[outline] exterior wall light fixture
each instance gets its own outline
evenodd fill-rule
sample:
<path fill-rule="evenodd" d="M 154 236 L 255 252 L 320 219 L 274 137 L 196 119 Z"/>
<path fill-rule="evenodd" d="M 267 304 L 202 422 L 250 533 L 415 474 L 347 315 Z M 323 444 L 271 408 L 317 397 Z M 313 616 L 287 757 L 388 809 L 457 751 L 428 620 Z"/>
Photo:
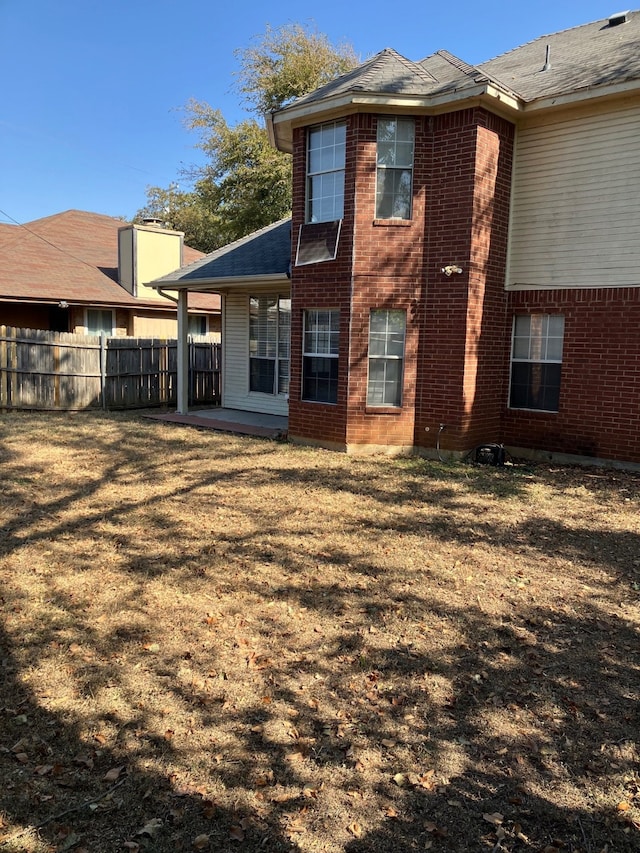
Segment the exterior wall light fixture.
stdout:
<path fill-rule="evenodd" d="M 441 271 L 444 274 L 449 277 L 453 274 L 462 274 L 463 270 L 458 266 L 454 264 L 450 264 L 442 268 Z"/>

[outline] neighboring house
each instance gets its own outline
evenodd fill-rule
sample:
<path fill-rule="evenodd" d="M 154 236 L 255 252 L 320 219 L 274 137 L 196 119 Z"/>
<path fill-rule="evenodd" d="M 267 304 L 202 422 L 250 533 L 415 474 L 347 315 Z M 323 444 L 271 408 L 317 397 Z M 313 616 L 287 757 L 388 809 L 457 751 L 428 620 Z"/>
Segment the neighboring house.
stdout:
<path fill-rule="evenodd" d="M 123 336 L 175 338 L 177 333 L 176 303 L 144 285 L 145 281 L 202 257 L 203 253 L 183 245 L 183 234 L 150 225 L 129 225 L 108 216 L 75 210 L 71 210 L 21 225 L 1 224 L 0 229 L 0 324 L 25 328 L 94 334 L 101 332 Z M 220 297 L 212 294 L 194 294 L 189 300 L 190 331 L 194 334 L 220 334 Z"/>
<path fill-rule="evenodd" d="M 624 14 L 540 38 L 475 68 L 443 49 L 416 63 L 388 48 L 352 71 L 271 115 L 268 122 L 274 145 L 293 154 L 292 264 L 259 265 L 262 248 L 286 233 L 284 222 L 219 251 L 156 284 L 181 292 L 213 289 L 224 294 L 223 349 L 226 367 L 223 406 L 288 413 L 290 439 L 348 451 L 435 452 L 437 447 L 461 455 L 486 442 L 502 442 L 515 452 L 640 462 L 640 12 Z M 253 256 L 252 273 L 247 275 L 240 260 Z"/>

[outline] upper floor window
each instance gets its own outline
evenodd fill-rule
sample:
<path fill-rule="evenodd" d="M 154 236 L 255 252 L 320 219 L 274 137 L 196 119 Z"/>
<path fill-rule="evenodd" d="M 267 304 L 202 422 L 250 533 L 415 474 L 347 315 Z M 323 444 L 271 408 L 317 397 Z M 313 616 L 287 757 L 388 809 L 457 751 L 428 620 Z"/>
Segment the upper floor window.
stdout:
<path fill-rule="evenodd" d="M 512 408 L 530 409 L 557 412 L 559 407 L 561 368 L 563 353 L 564 317 L 559 315 L 533 314 L 514 316 L 511 375 L 510 404 Z"/>
<path fill-rule="evenodd" d="M 377 124 L 377 172 L 376 195 L 376 219 L 411 219 L 412 180 L 414 155 L 415 123 L 413 119 L 380 117 Z"/>
<path fill-rule="evenodd" d="M 333 122 L 310 128 L 308 132 L 307 172 L 307 209 L 306 214 L 307 222 L 325 222 L 343 219 L 344 208 L 345 156 L 346 126 L 344 122 Z"/>

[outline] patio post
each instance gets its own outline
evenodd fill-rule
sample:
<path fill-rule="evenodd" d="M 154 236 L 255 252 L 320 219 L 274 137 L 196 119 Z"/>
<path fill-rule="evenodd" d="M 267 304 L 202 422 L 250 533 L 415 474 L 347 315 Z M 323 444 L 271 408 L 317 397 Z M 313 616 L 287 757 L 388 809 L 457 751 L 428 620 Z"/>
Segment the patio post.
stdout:
<path fill-rule="evenodd" d="M 181 414 L 188 414 L 188 316 L 187 307 L 188 291 L 180 289 L 178 293 L 177 314 L 177 390 L 176 413 Z"/>

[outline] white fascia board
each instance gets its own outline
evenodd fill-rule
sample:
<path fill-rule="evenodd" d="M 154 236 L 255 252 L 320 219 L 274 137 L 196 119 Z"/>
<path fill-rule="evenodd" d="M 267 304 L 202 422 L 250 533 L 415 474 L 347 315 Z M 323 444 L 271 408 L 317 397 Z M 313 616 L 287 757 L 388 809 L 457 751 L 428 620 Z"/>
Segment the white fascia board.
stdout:
<path fill-rule="evenodd" d="M 635 79 L 605 86 L 586 87 L 568 94 L 552 96 L 535 100 L 526 104 L 523 111 L 527 114 L 562 107 L 602 98 L 618 96 L 640 91 L 640 80 Z"/>
<path fill-rule="evenodd" d="M 476 104 L 487 101 L 495 107 L 499 103 L 501 110 L 511 113 L 521 113 L 524 105 L 517 97 L 493 84 L 482 83 L 475 86 L 428 96 L 399 96 L 375 94 L 360 94 L 348 93 L 297 107 L 286 108 L 267 117 L 267 129 L 273 145 L 283 151 L 292 153 L 292 140 L 291 129 L 295 126 L 307 125 L 313 122 L 328 120 L 356 112 L 388 110 L 419 113 L 437 113 L 449 108 L 458 109 L 467 103 Z"/>
<path fill-rule="evenodd" d="M 147 285 L 159 291 L 171 291 L 175 292 L 185 290 L 192 292 L 206 291 L 215 293 L 228 290 L 255 287 L 267 287 L 277 284 L 287 283 L 290 287 L 290 279 L 284 274 L 271 274 L 267 275 L 221 278 L 201 279 L 188 281 L 182 280 L 155 282 L 151 282 Z"/>

